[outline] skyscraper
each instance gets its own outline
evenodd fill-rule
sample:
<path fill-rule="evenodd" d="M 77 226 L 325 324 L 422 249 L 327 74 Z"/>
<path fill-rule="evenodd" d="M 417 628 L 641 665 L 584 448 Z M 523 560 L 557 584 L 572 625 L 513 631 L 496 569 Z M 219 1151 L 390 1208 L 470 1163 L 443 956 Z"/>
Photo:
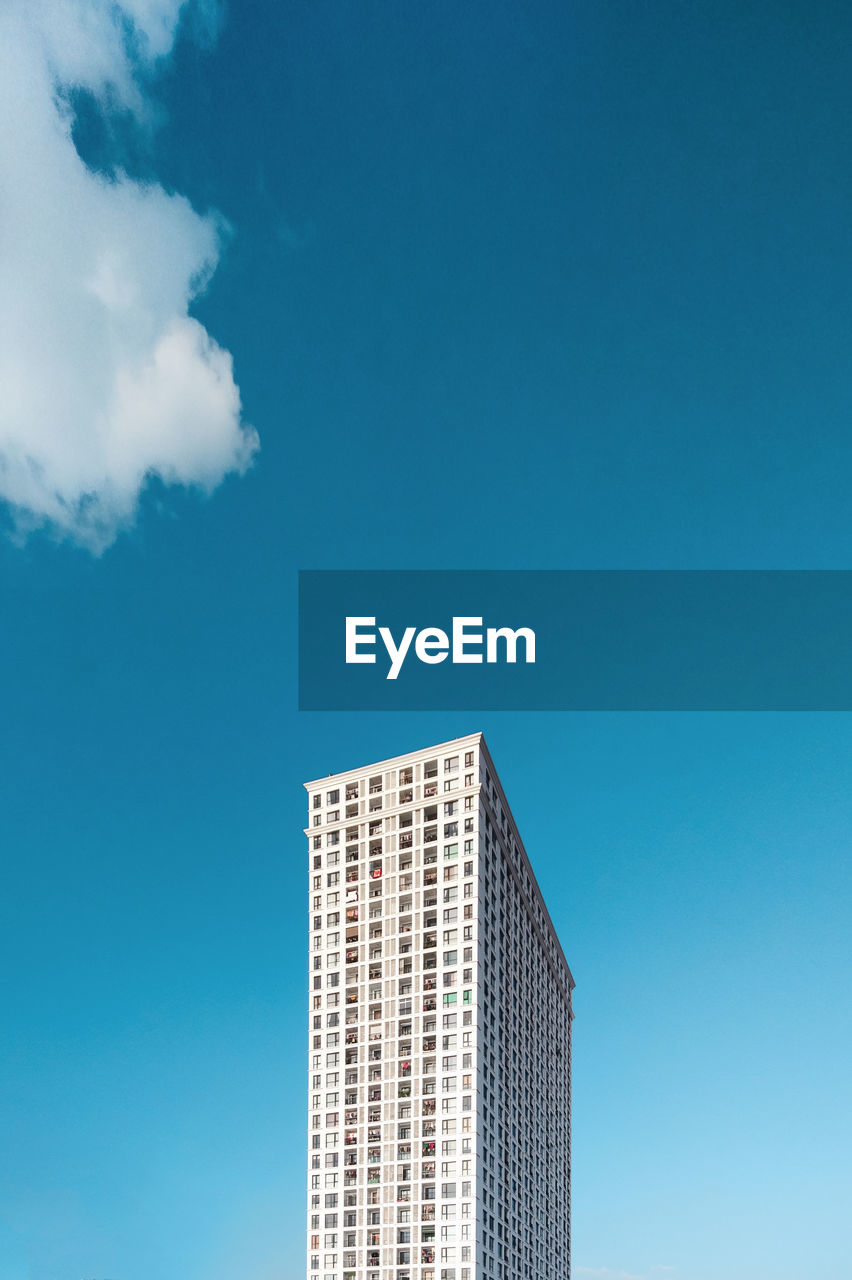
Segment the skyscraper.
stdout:
<path fill-rule="evenodd" d="M 476 734 L 308 783 L 310 944 L 307 1276 L 312 1280 L 566 1280 L 570 1273 L 571 975 L 483 738 Z"/>

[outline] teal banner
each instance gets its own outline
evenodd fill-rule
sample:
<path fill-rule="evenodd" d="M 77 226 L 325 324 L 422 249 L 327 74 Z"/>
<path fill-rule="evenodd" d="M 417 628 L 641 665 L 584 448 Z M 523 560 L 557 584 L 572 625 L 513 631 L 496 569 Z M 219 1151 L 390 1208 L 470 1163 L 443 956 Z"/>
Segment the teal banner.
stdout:
<path fill-rule="evenodd" d="M 851 710 L 852 702 L 852 572 L 840 571 L 306 571 L 300 573 L 299 704 L 302 710 Z"/>

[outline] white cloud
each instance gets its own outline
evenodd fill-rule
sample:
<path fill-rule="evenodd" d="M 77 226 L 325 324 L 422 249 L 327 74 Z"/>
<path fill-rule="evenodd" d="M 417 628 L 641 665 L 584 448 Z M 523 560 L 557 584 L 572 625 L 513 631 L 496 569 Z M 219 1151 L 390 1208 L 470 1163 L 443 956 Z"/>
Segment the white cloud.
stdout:
<path fill-rule="evenodd" d="M 100 552 L 134 518 L 140 494 L 150 476 L 211 492 L 227 473 L 246 470 L 258 445 L 255 431 L 241 423 L 240 401 L 230 357 L 187 310 L 216 267 L 222 227 L 214 215 L 200 216 L 183 197 L 119 174 L 111 179 L 88 170 L 75 149 L 64 93 L 81 87 L 96 95 L 106 110 L 122 107 L 141 118 L 147 110 L 142 82 L 174 43 L 183 0 L 4 0 L 0 6 L 0 260 L 0 499 L 6 499 L 18 533 L 42 526 Z"/>

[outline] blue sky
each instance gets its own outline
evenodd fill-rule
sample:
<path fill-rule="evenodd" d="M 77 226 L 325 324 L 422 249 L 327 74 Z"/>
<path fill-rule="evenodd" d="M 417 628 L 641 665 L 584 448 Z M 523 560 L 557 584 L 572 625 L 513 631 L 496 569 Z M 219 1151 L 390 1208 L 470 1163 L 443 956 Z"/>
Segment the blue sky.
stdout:
<path fill-rule="evenodd" d="M 304 779 L 483 728 L 577 979 L 574 1102 L 574 1261 L 577 1280 L 847 1280 L 849 1187 L 850 721 L 845 715 L 309 715 L 296 712 L 295 577 L 298 567 L 850 567 L 852 287 L 849 14 L 837 5 L 610 5 L 232 3 L 217 25 L 191 18 L 174 31 L 174 4 L 157 4 L 134 49 L 75 43 L 83 8 L 62 0 L 63 39 L 47 50 L 36 7 L 13 2 L 3 20 L 26 53 L 2 156 L 19 180 L 2 252 L 16 290 L 0 306 L 13 393 L 0 394 L 4 538 L 0 544 L 0 839 L 3 845 L 0 1274 L 12 1280 L 291 1280 L 303 1274 Z M 74 116 L 73 146 L 45 125 L 44 68 L 59 66 Z M 50 200 L 40 201 L 32 154 L 55 157 Z M 85 248 L 100 274 L 69 271 Z M 153 404 L 162 438 L 142 431 Z"/>

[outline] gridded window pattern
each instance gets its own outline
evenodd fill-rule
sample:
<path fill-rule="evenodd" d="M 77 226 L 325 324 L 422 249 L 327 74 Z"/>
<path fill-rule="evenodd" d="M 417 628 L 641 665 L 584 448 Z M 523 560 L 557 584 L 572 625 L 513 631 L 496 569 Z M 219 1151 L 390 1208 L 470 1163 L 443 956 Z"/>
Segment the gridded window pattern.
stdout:
<path fill-rule="evenodd" d="M 564 1280 L 569 1275 L 571 993 L 573 982 L 482 738 L 479 734 L 307 784 L 309 887 L 309 1091 L 307 1276 L 320 1280 Z"/>

